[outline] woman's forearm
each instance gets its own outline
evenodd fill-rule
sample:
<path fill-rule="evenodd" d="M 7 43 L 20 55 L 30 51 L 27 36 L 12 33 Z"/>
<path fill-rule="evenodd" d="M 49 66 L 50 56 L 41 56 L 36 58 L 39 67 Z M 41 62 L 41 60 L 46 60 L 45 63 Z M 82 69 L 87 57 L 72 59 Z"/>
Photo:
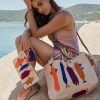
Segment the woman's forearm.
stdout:
<path fill-rule="evenodd" d="M 37 27 L 34 17 L 32 10 L 32 9 L 28 11 L 27 19 L 28 19 L 30 30 L 32 34 L 32 36 L 36 37 L 35 36 L 35 34 L 37 30 Z"/>
<path fill-rule="evenodd" d="M 32 36 L 32 33 L 30 32 L 30 28 L 26 29 L 23 33 L 23 35 L 30 37 Z"/>

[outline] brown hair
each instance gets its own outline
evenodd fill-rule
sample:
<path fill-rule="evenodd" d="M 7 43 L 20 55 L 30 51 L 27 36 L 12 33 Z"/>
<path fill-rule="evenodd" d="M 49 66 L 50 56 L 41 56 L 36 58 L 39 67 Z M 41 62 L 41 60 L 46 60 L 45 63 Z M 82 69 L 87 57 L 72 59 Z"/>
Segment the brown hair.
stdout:
<path fill-rule="evenodd" d="M 48 23 L 49 21 L 50 15 L 52 14 L 46 15 L 40 14 L 36 9 L 32 8 L 32 10 L 34 14 L 33 14 L 38 28 Z M 56 4 L 57 3 L 53 0 L 50 0 L 50 3 L 54 10 L 55 9 L 57 11 L 61 8 Z M 26 28 L 27 20 L 27 16 L 28 12 L 26 12 L 25 17 L 25 21 L 24 25 Z"/>

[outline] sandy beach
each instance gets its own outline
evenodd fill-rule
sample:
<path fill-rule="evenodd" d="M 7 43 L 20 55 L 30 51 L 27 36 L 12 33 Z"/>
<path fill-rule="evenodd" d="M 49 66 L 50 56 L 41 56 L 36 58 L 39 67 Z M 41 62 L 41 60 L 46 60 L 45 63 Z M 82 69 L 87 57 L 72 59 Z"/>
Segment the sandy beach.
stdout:
<path fill-rule="evenodd" d="M 15 69 L 13 63 L 13 59 L 17 56 L 17 52 L 16 50 L 12 52 L 5 56 L 0 59 L 0 69 L 1 67 L 0 74 L 0 100 L 17 100 L 17 95 L 22 91 L 23 91 L 22 85 L 20 81 L 20 79 Z M 95 59 L 96 57 L 97 65 L 96 71 L 99 81 L 100 79 L 100 22 L 92 22 L 88 24 L 86 24 L 80 28 L 78 32 L 79 32 L 79 34 L 86 45 L 91 53 L 94 57 Z M 40 78 L 40 79 L 39 83 L 41 84 L 41 88 L 38 94 L 37 94 L 30 99 L 31 100 L 49 100 L 47 93 L 47 89 L 46 82 L 44 74 L 44 70 L 43 69 L 40 65 L 36 64 L 36 71 L 37 71 Z M 98 86 L 94 91 L 93 91 L 89 94 L 85 96 L 81 96 L 81 97 L 74 100 L 100 100 L 100 80 Z M 86 52 L 86 51 L 78 39 L 79 43 L 80 51 L 82 51 Z M 47 42 L 52 45 L 52 44 L 48 39 L 47 37 L 43 38 L 43 40 Z"/>

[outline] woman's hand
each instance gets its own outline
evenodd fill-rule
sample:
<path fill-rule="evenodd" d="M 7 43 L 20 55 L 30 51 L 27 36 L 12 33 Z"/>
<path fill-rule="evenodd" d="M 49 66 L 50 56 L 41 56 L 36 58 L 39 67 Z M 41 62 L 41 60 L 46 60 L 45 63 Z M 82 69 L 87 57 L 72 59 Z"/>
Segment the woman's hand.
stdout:
<path fill-rule="evenodd" d="M 22 36 L 21 42 L 21 46 L 22 50 L 27 51 L 31 46 L 30 38 L 29 34 L 25 31 Z"/>
<path fill-rule="evenodd" d="M 25 3 L 27 7 L 27 9 L 32 9 L 32 5 L 31 0 L 24 0 Z"/>

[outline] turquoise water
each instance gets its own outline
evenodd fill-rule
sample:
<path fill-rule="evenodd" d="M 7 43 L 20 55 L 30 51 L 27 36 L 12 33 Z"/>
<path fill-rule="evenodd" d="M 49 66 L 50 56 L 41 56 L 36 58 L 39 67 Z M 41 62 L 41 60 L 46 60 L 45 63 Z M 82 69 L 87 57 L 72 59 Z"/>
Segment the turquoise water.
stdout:
<path fill-rule="evenodd" d="M 15 24 L 17 23 L 0 23 L 0 57 L 2 57 L 7 54 L 13 51 L 14 49 L 15 51 L 15 38 L 21 34 L 22 34 L 22 33 L 25 29 L 23 25 L 24 24 L 19 23 Z"/>
<path fill-rule="evenodd" d="M 23 24 L 24 23 L 0 23 L 0 58 L 13 51 L 17 48 L 15 46 L 15 41 L 16 37 L 22 34 L 25 29 L 25 28 Z M 80 24 L 76 24 L 77 28 L 79 29 L 83 24 L 84 23 Z"/>

